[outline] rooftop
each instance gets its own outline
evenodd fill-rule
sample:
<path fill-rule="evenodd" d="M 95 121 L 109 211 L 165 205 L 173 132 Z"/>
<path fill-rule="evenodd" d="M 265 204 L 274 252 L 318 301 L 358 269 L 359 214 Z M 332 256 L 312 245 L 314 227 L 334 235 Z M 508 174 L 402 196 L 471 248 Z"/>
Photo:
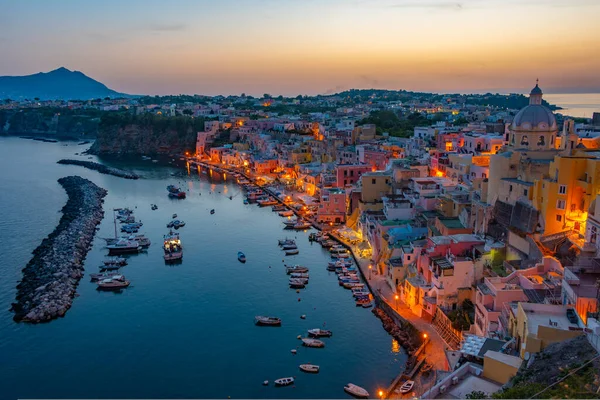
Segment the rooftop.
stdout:
<path fill-rule="evenodd" d="M 484 353 L 484 356 L 496 360 L 505 364 L 510 365 L 518 369 L 521 365 L 523 361 L 518 357 L 496 351 L 489 350 Z"/>
<path fill-rule="evenodd" d="M 519 303 L 527 317 L 527 325 L 529 333 L 536 334 L 539 326 L 551 327 L 556 329 L 567 330 L 570 328 L 578 328 L 580 325 L 571 323 L 567 317 L 567 309 L 572 307 L 561 305 L 539 304 L 531 303 Z"/>
<path fill-rule="evenodd" d="M 534 183 L 532 182 L 525 181 L 514 178 L 502 178 L 503 181 L 505 181 L 530 187 L 534 185 Z"/>
<path fill-rule="evenodd" d="M 438 218 L 443 225 L 447 228 L 452 229 L 463 229 L 465 228 L 462 224 L 458 218 Z"/>

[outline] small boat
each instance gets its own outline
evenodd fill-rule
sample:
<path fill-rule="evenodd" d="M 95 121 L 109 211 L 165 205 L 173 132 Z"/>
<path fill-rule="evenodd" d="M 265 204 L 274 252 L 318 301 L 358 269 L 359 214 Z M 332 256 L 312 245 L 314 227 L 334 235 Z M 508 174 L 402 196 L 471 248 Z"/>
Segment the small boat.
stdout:
<path fill-rule="evenodd" d="M 309 279 L 309 275 L 310 274 L 306 273 L 295 272 L 291 274 L 291 278 L 295 278 L 304 279 L 308 280 Z"/>
<path fill-rule="evenodd" d="M 297 279 L 290 279 L 289 282 L 289 286 L 292 288 L 300 289 L 305 287 L 307 283 L 307 280 Z"/>
<path fill-rule="evenodd" d="M 108 258 L 103 261 L 104 265 L 114 265 L 123 266 L 127 265 L 127 261 L 125 258 L 119 257 L 115 257 L 111 258 Z"/>
<path fill-rule="evenodd" d="M 296 266 L 290 267 L 291 266 L 286 266 L 286 272 L 288 275 L 294 273 L 307 273 L 309 270 L 309 268 L 303 266 L 297 265 Z"/>
<path fill-rule="evenodd" d="M 368 391 L 361 387 L 353 384 L 352 383 L 348 383 L 345 387 L 344 385 L 344 391 L 353 396 L 359 398 L 369 398 L 370 396 Z"/>
<path fill-rule="evenodd" d="M 297 249 L 297 245 L 295 244 L 286 244 L 282 246 L 282 250 L 292 250 Z"/>
<path fill-rule="evenodd" d="M 156 204 L 152 204 L 151 207 L 152 210 L 157 210 L 158 208 Z"/>
<path fill-rule="evenodd" d="M 172 217 L 173 219 L 177 218 L 177 214 L 173 214 Z"/>
<path fill-rule="evenodd" d="M 344 282 L 342 285 L 343 287 L 348 289 L 355 288 L 363 288 L 365 284 L 353 281 L 349 281 L 351 282 Z"/>
<path fill-rule="evenodd" d="M 295 240 L 286 238 L 287 239 L 280 239 L 278 242 L 280 247 L 281 246 L 290 245 L 294 244 L 295 246 Z"/>
<path fill-rule="evenodd" d="M 263 386 L 268 386 L 269 382 L 270 381 L 267 380 L 263 381 Z"/>
<path fill-rule="evenodd" d="M 172 227 L 175 229 L 177 229 L 181 227 L 185 226 L 185 222 L 183 221 L 178 220 L 174 220 L 173 222 L 172 220 Z"/>
<path fill-rule="evenodd" d="M 249 201 L 246 199 L 244 199 L 243 202 L 245 205 L 249 204 Z"/>
<path fill-rule="evenodd" d="M 292 249 L 290 250 L 286 250 L 285 253 L 286 256 L 292 255 L 296 255 L 299 254 L 299 250 L 297 249 Z"/>
<path fill-rule="evenodd" d="M 128 287 L 131 283 L 123 277 L 125 276 L 120 275 L 110 278 L 101 280 L 97 282 L 98 287 L 96 288 L 99 290 L 119 290 Z"/>
<path fill-rule="evenodd" d="M 114 272 L 93 273 L 90 274 L 90 280 L 93 282 L 106 279 L 109 279 L 115 276 L 120 275 L 118 272 L 114 271 Z"/>
<path fill-rule="evenodd" d="M 244 253 L 242 252 L 238 252 L 237 256 L 239 261 L 243 263 L 247 262 L 246 261 L 246 257 Z"/>
<path fill-rule="evenodd" d="M 276 317 L 259 316 L 255 316 L 255 324 L 261 326 L 281 326 L 281 319 Z"/>
<path fill-rule="evenodd" d="M 263 207 L 275 205 L 278 203 L 275 199 L 271 198 L 269 198 L 262 200 L 258 200 L 257 202 L 260 207 Z"/>
<path fill-rule="evenodd" d="M 316 337 L 316 338 L 321 337 L 330 337 L 332 336 L 332 332 L 328 330 L 325 330 L 317 328 L 315 329 L 309 329 L 308 332 L 309 336 Z"/>
<path fill-rule="evenodd" d="M 113 244 L 105 247 L 109 250 L 109 254 L 137 253 L 142 249 L 139 243 L 133 240 L 126 240 L 122 239 Z"/>
<path fill-rule="evenodd" d="M 286 386 L 294 383 L 294 378 L 292 377 L 286 377 L 284 378 L 280 378 L 275 380 L 275 385 L 280 386 Z"/>
<path fill-rule="evenodd" d="M 215 209 L 211 209 L 210 213 L 211 215 L 215 213 Z"/>
<path fill-rule="evenodd" d="M 400 393 L 404 394 L 410 392 L 413 388 L 415 382 L 411 380 L 409 380 L 405 382 L 400 386 Z"/>
<path fill-rule="evenodd" d="M 290 217 L 294 215 L 293 211 L 289 210 L 285 211 L 282 211 L 278 213 L 279 216 L 284 217 Z"/>
<path fill-rule="evenodd" d="M 303 345 L 307 347 L 320 348 L 321 348 L 325 347 L 325 343 L 323 341 L 316 339 L 307 338 L 303 338 L 302 341 Z"/>
<path fill-rule="evenodd" d="M 116 271 L 123 267 L 119 265 L 101 265 L 103 266 L 99 266 L 99 268 L 101 272 L 110 271 Z"/>
<path fill-rule="evenodd" d="M 299 369 L 303 371 L 303 372 L 312 373 L 318 373 L 320 369 L 321 368 L 317 365 L 314 365 L 309 363 L 307 364 L 303 364 L 299 365 Z"/>
<path fill-rule="evenodd" d="M 272 211 L 274 212 L 285 211 L 286 209 L 286 207 L 282 205 L 275 205 L 272 207 Z"/>
<path fill-rule="evenodd" d="M 283 223 L 286 227 L 287 228 L 292 228 L 299 222 L 296 220 L 286 220 L 288 221 L 283 221 Z"/>
<path fill-rule="evenodd" d="M 299 222 L 295 224 L 294 224 L 293 228 L 296 230 L 302 230 L 309 229 L 311 226 L 312 225 L 308 222 Z"/>

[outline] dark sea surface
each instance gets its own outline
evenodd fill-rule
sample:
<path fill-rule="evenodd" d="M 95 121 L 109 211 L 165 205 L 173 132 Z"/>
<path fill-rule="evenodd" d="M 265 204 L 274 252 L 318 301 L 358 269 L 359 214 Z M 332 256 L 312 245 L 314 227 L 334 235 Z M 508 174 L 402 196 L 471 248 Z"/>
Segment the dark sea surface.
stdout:
<path fill-rule="evenodd" d="M 73 154 L 87 148 L 73 143 L 46 143 L 16 138 L 0 138 L 0 248 L 3 261 L 0 265 L 0 398 L 348 398 L 342 388 L 348 381 L 364 387 L 375 397 L 378 388 L 387 386 L 401 370 L 406 359 L 405 351 L 387 334 L 369 309 L 356 308 L 349 291 L 338 286 L 336 276 L 325 269 L 329 255 L 318 244 L 310 245 L 307 232 L 284 232 L 281 218 L 269 208 L 243 204 L 243 191 L 230 177 L 165 166 L 139 159 L 108 162 L 143 175 L 144 179 L 133 181 L 105 175 L 76 166 L 57 165 L 60 158 L 89 158 Z M 31 253 L 58 224 L 67 196 L 56 180 L 67 175 L 81 175 L 109 191 L 104 206 L 106 214 L 85 263 L 85 276 L 79 284 L 78 296 L 64 318 L 37 325 L 15 323 L 9 310 L 22 269 L 31 258 Z M 148 251 L 131 257 L 123 272 L 133 285 L 121 293 L 98 292 L 86 275 L 97 270 L 107 252 L 102 237 L 114 236 L 112 213 L 114 207 L 130 207 L 144 224 L 139 233 L 145 233 L 153 242 Z M 188 224 L 179 230 L 184 248 L 183 263 L 169 266 L 162 259 L 161 241 L 173 213 Z M 283 259 L 288 263 L 310 267 L 310 284 L 299 294 L 288 288 Z M 334 332 L 323 349 L 303 348 L 296 336 L 305 335 L 307 329 L 325 326 Z M 301 254 L 284 258 L 276 240 L 296 236 Z M 284 321 L 281 328 L 258 327 L 253 324 L 254 315 L 278 316 Z M 186 200 L 168 199 L 166 185 L 177 184 L 189 191 Z M 309 362 L 321 365 L 321 373 L 312 375 L 300 372 L 297 365 Z M 295 375 L 295 387 L 274 388 L 273 379 Z M 249 260 L 244 265 L 237 261 L 237 251 L 243 251 Z M 152 203 L 159 205 L 155 212 L 150 209 Z"/>

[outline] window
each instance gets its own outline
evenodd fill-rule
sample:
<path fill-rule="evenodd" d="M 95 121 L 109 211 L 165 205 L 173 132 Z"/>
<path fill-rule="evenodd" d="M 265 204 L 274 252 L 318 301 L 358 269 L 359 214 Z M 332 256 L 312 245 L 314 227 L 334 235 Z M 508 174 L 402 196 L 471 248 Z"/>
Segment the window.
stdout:
<path fill-rule="evenodd" d="M 350 172 L 350 176 L 353 177 L 354 175 L 354 170 L 351 170 Z"/>
<path fill-rule="evenodd" d="M 511 185 L 509 185 L 509 192 L 512 192 L 513 188 L 513 186 Z"/>
<path fill-rule="evenodd" d="M 560 199 L 558 200 L 557 201 L 557 209 L 564 210 L 566 206 L 566 204 L 565 200 Z"/>
<path fill-rule="evenodd" d="M 338 204 L 336 203 L 338 203 L 338 199 L 336 198 L 334 198 L 334 203 Z"/>
<path fill-rule="evenodd" d="M 376 180 L 374 177 L 372 180 L 372 184 L 376 184 Z"/>
<path fill-rule="evenodd" d="M 561 222 L 562 220 L 562 216 L 558 214 L 557 213 L 556 218 L 557 222 Z"/>
<path fill-rule="evenodd" d="M 524 189 L 524 196 L 527 196 L 528 194 L 528 190 L 526 189 Z"/>
<path fill-rule="evenodd" d="M 567 185 L 559 185 L 559 194 L 566 194 L 567 189 Z"/>
<path fill-rule="evenodd" d="M 348 174 L 348 171 L 346 170 L 344 170 L 344 174 L 343 174 L 345 178 Z"/>

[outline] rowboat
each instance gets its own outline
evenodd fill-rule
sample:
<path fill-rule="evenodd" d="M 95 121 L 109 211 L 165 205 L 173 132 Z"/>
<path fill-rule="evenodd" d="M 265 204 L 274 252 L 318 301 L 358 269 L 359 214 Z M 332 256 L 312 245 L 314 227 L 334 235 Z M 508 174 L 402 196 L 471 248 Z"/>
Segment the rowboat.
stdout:
<path fill-rule="evenodd" d="M 332 336 L 332 332 L 328 330 L 325 330 L 317 328 L 315 329 L 309 329 L 308 332 L 309 336 L 316 337 L 316 338 L 321 337 L 330 337 Z"/>
<path fill-rule="evenodd" d="M 351 395 L 358 398 L 369 398 L 369 392 L 363 388 L 359 386 L 355 385 L 351 383 L 349 383 L 345 386 L 344 387 L 344 391 L 345 391 Z"/>
<path fill-rule="evenodd" d="M 294 383 L 294 378 L 292 377 L 286 377 L 284 378 L 280 378 L 275 380 L 275 385 L 280 386 L 286 386 Z"/>
<path fill-rule="evenodd" d="M 281 319 L 276 317 L 259 316 L 255 316 L 255 323 L 256 325 L 265 326 L 280 326 L 281 324 Z"/>
<path fill-rule="evenodd" d="M 295 255 L 299 254 L 299 250 L 297 248 L 295 249 L 287 250 L 285 251 L 285 255 Z"/>
<path fill-rule="evenodd" d="M 296 266 L 290 267 L 291 266 L 286 266 L 286 273 L 289 275 L 293 273 L 307 273 L 309 270 L 309 268 L 303 266 L 297 265 Z"/>
<path fill-rule="evenodd" d="M 315 365 L 308 363 L 310 364 L 302 364 L 298 367 L 304 372 L 311 373 L 318 373 L 320 369 L 321 368 L 317 365 Z"/>
<path fill-rule="evenodd" d="M 246 257 L 244 253 L 242 252 L 238 252 L 237 256 L 239 261 L 242 263 L 245 263 L 246 261 Z"/>
<path fill-rule="evenodd" d="M 323 341 L 316 339 L 307 338 L 303 338 L 302 341 L 303 345 L 307 347 L 321 348 L 325 347 L 325 343 Z"/>

